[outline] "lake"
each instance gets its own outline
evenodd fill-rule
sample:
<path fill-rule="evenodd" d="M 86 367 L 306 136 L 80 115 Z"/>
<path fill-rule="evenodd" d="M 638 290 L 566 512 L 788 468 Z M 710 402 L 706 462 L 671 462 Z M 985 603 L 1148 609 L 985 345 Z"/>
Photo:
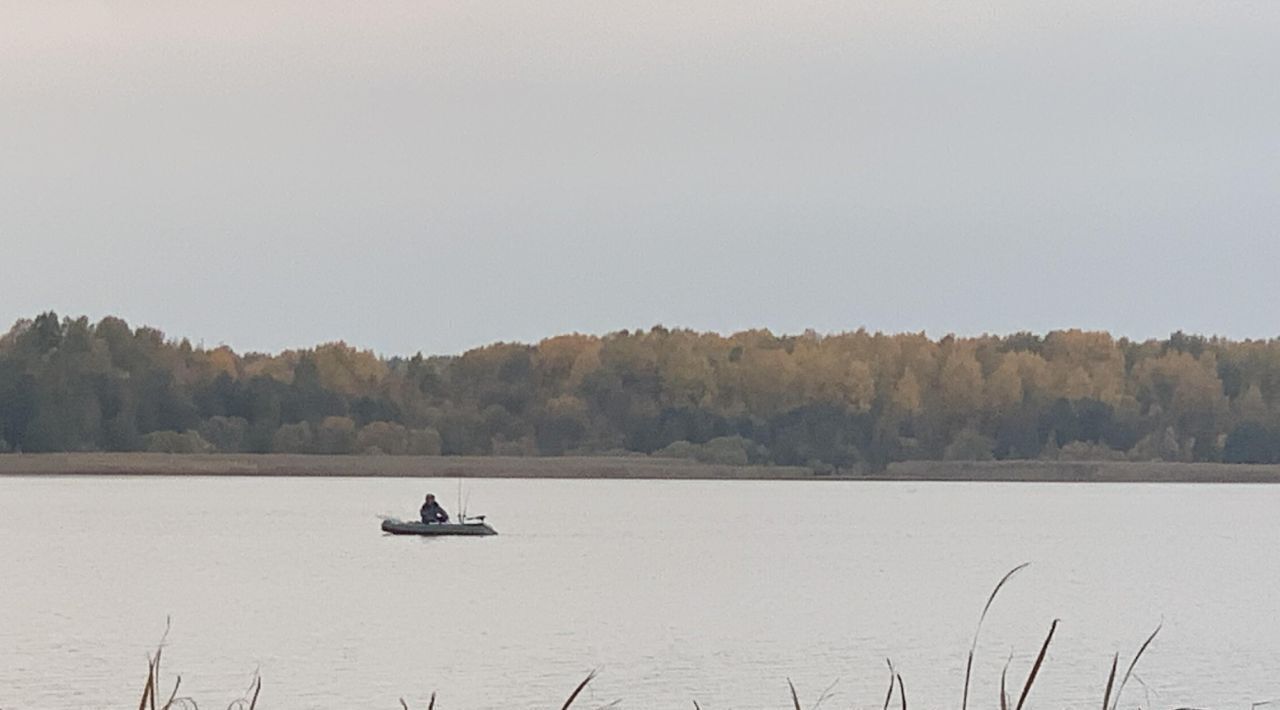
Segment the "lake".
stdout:
<path fill-rule="evenodd" d="M 971 707 L 996 708 L 1000 672 L 1012 654 L 1009 684 L 1020 687 L 1053 619 L 1061 620 L 1028 707 L 1097 708 L 1114 652 L 1121 651 L 1121 669 L 1156 625 L 1164 624 L 1125 692 L 1122 706 L 1241 708 L 1280 697 L 1280 487 L 1237 485 L 552 480 L 471 480 L 463 488 L 471 512 L 487 514 L 497 537 L 421 539 L 381 534 L 378 515 L 412 517 L 429 489 L 456 514 L 456 480 L 192 478 L 0 478 L 0 709 L 128 707 L 141 694 L 147 659 L 171 618 L 163 671 L 204 707 L 225 707 L 261 672 L 263 708 L 398 708 L 400 696 L 419 709 L 438 690 L 437 708 L 557 708 L 590 669 L 600 672 L 574 708 L 595 708 L 615 700 L 630 708 L 789 708 L 788 677 L 807 708 L 831 685 L 827 708 L 880 708 L 888 684 L 887 656 L 902 675 L 911 707 L 959 708 L 966 654 L 980 611 L 997 580 L 1019 562 L 1033 563 L 1006 585 L 987 619 L 978 648 Z"/>

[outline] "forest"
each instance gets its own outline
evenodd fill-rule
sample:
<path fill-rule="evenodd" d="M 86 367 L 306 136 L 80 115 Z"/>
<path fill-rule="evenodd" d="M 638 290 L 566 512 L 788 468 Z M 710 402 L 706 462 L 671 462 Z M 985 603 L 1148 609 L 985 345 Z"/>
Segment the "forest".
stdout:
<path fill-rule="evenodd" d="M 892 461 L 1013 459 L 1280 462 L 1280 339 L 1237 341 L 1176 333 L 1166 339 L 1140 341 L 1080 330 L 967 337 L 857 332 L 787 335 L 755 330 L 726 335 L 668 328 L 554 336 L 535 344 L 496 343 L 455 356 L 386 357 L 339 342 L 275 354 L 237 353 L 225 346 L 208 348 L 109 316 L 97 322 L 47 313 L 17 322 L 0 340 L 0 452 L 122 451 L 505 456 L 601 455 L 682 457 L 717 463 L 799 465 L 823 472 L 881 469 Z"/>

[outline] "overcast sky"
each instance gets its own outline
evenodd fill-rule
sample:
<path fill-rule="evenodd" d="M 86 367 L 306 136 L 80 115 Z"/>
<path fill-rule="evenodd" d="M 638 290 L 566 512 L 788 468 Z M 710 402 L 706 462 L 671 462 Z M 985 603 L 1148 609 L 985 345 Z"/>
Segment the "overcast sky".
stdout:
<path fill-rule="evenodd" d="M 207 344 L 268 351 L 340 339 L 384 353 L 457 352 L 482 343 L 665 324 L 705 329 L 927 330 L 933 335 L 1085 327 L 1145 338 L 1180 329 L 1242 337 L 1280 334 L 1280 2 L 1155 0 L 818 2 L 529 0 L 508 2 L 342 1 L 81 2 L 0 0 L 0 316 L 6 323 L 50 308 L 64 314 L 117 315 Z"/>

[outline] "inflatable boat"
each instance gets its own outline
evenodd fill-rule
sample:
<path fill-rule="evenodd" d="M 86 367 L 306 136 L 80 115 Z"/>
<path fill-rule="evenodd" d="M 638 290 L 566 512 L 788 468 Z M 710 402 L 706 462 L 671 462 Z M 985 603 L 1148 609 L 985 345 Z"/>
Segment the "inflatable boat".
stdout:
<path fill-rule="evenodd" d="M 459 535 L 464 536 L 478 536 L 497 535 L 496 531 L 484 521 L 483 515 L 473 518 L 468 518 L 461 522 L 455 523 L 432 523 L 428 524 L 417 521 L 403 521 L 391 518 L 383 520 L 381 526 L 382 531 L 396 535 L 443 536 Z"/>

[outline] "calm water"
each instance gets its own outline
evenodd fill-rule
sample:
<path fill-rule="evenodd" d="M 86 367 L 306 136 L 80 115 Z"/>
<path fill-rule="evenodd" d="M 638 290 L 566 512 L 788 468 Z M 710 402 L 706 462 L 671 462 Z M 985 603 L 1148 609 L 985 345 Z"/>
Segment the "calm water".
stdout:
<path fill-rule="evenodd" d="M 126 479 L 0 479 L 0 708 L 124 708 L 140 694 L 147 654 L 173 617 L 165 666 L 204 707 L 226 707 L 259 669 L 265 681 L 260 705 L 269 708 L 397 708 L 400 695 L 421 708 L 434 688 L 441 708 L 552 708 L 593 668 L 601 669 L 581 708 L 622 699 L 621 707 L 652 708 L 784 708 L 791 677 L 807 706 L 837 678 L 827 708 L 879 708 L 887 682 L 886 655 L 899 667 L 912 706 L 938 709 L 958 707 L 965 654 L 977 616 L 994 582 L 1012 565 L 1032 561 L 997 600 L 980 644 L 974 707 L 995 707 L 1000 669 L 1012 652 L 1010 676 L 1021 682 L 1053 618 L 1063 620 L 1029 705 L 1056 708 L 1095 708 L 1115 649 L 1126 659 L 1160 621 L 1165 625 L 1125 695 L 1127 706 L 1241 708 L 1280 695 L 1280 487 L 1231 486 L 475 480 L 466 484 L 472 512 L 486 512 L 501 535 L 488 539 L 383 537 L 377 514 L 412 515 L 424 492 L 433 488 L 453 512 L 457 483 L 437 480 Z"/>

